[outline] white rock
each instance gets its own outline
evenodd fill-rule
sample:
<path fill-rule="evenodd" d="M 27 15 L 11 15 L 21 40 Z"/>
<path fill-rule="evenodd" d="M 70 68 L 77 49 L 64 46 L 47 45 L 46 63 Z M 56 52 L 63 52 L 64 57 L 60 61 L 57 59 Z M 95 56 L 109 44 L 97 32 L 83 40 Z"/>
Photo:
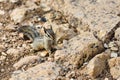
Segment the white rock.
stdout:
<path fill-rule="evenodd" d="M 107 78 L 103 79 L 106 80 L 110 80 Z"/>
<path fill-rule="evenodd" d="M 11 19 L 14 20 L 15 23 L 19 23 L 20 22 L 25 18 L 25 14 L 27 9 L 23 7 L 18 8 L 14 9 L 10 15 Z"/>
<path fill-rule="evenodd" d="M 10 2 L 15 3 L 19 1 L 20 0 L 10 0 Z"/>
<path fill-rule="evenodd" d="M 12 74 L 11 78 L 8 80 L 55 80 L 59 75 L 60 70 L 61 72 L 61 68 L 57 66 L 56 65 L 54 62 L 46 62 L 39 64 L 33 67 L 28 69 L 25 71 L 19 73 L 18 71 L 18 74 Z"/>
<path fill-rule="evenodd" d="M 114 52 L 113 53 L 112 51 L 110 56 L 116 58 L 114 57 L 118 57 L 118 53 Z"/>
<path fill-rule="evenodd" d="M 1 69 L 1 72 L 4 72 L 5 70 L 6 69 Z"/>
<path fill-rule="evenodd" d="M 104 42 L 104 47 L 106 48 L 110 47 L 105 43 Z"/>
<path fill-rule="evenodd" d="M 45 11 L 50 11 L 52 9 L 50 7 L 43 3 L 42 5 L 41 3 L 42 10 Z"/>
<path fill-rule="evenodd" d="M 6 2 L 8 0 L 0 0 L 0 2 Z"/>
<path fill-rule="evenodd" d="M 5 13 L 5 11 L 4 10 L 0 10 L 0 15 L 4 15 Z"/>
<path fill-rule="evenodd" d="M 43 58 L 44 57 L 49 53 L 46 51 L 42 51 L 44 52 L 40 52 L 40 54 Z"/>
<path fill-rule="evenodd" d="M 4 56 L 8 55 L 6 53 L 2 52 L 0 53 Z"/>

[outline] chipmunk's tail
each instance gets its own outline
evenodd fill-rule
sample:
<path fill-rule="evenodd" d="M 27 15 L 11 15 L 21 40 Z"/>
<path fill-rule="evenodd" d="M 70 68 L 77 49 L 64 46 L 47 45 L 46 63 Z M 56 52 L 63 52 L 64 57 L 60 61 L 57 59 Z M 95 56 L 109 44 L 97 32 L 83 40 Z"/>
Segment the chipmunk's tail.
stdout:
<path fill-rule="evenodd" d="M 23 34 L 31 40 L 34 40 L 35 38 L 40 36 L 39 32 L 37 31 L 35 27 L 26 25 L 22 26 L 18 29 L 18 33 L 19 32 L 25 33 Z"/>

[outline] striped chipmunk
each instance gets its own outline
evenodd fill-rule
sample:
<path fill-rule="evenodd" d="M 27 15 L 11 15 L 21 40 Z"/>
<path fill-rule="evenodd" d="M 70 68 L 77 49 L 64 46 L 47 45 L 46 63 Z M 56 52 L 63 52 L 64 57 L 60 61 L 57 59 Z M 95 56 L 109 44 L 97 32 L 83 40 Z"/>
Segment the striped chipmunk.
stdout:
<path fill-rule="evenodd" d="M 26 36 L 31 40 L 32 40 L 31 47 L 35 50 L 46 49 L 46 52 L 47 50 L 49 54 L 51 54 L 51 50 L 53 46 L 54 46 L 56 41 L 55 40 L 55 34 L 52 28 L 52 26 L 49 27 L 51 28 L 46 29 L 44 26 L 43 29 L 45 34 L 43 35 L 40 34 L 34 26 L 31 26 L 26 25 L 19 27 L 18 32 L 22 33 Z"/>

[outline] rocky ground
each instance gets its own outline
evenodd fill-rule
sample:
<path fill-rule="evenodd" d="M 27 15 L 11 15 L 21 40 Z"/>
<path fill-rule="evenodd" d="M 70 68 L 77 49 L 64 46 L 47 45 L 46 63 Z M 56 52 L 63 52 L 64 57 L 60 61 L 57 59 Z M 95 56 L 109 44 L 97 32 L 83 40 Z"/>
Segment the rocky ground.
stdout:
<path fill-rule="evenodd" d="M 0 80 L 120 80 L 120 0 L 0 0 Z M 51 24 L 56 35 L 57 46 L 57 50 L 54 50 L 50 56 L 45 50 L 41 51 L 33 51 L 30 45 L 31 41 L 22 34 L 18 33 L 18 28 L 22 25 L 28 25 L 36 27 L 38 31 L 42 32 L 41 31 L 40 26 L 47 27 Z"/>

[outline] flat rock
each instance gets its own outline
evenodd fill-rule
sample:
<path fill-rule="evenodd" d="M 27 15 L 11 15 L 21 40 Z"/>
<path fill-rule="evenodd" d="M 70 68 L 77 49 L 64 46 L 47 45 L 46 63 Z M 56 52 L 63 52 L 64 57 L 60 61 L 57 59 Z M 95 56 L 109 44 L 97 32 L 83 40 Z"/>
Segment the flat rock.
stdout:
<path fill-rule="evenodd" d="M 13 73 L 11 78 L 8 80 L 55 80 L 59 74 L 60 68 L 61 67 L 57 67 L 54 62 L 44 62 L 46 63 L 38 64 L 37 66 L 30 68 L 26 71 L 21 72 L 17 73 L 18 74 Z"/>
<path fill-rule="evenodd" d="M 116 57 L 118 58 L 113 58 L 108 61 L 110 69 L 110 72 L 112 76 L 114 79 L 118 79 L 119 80 L 118 78 L 120 77 L 120 57 Z"/>

